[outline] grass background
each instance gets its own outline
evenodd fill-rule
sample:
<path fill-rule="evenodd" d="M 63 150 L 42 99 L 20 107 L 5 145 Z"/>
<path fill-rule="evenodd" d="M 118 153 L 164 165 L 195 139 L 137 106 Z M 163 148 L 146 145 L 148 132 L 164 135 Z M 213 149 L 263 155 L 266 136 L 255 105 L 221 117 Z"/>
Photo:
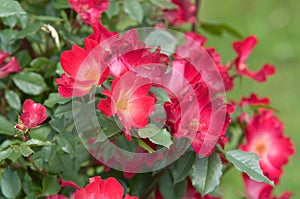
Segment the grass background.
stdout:
<path fill-rule="evenodd" d="M 261 84 L 255 82 L 244 78 L 241 86 L 236 87 L 234 92 L 229 93 L 227 96 L 238 100 L 242 96 L 248 96 L 252 92 L 258 93 L 260 97 L 269 96 L 271 100 L 272 106 L 280 110 L 277 116 L 285 123 L 285 134 L 290 137 L 294 143 L 296 149 L 296 153 L 290 160 L 288 165 L 284 167 L 284 174 L 275 190 L 275 194 L 281 194 L 285 189 L 294 192 L 293 198 L 300 198 L 300 155 L 298 151 L 300 148 L 300 103 L 300 42 L 300 2 L 296 0 L 286 0 L 282 1 L 278 0 L 228 0 L 224 1 L 216 0 L 202 0 L 200 15 L 202 21 L 216 21 L 226 23 L 240 31 L 245 37 L 251 35 L 256 35 L 259 41 L 248 61 L 249 68 L 254 70 L 259 68 L 266 62 L 276 65 L 276 74 L 265 83 Z M 243 185 L 241 175 L 233 169 L 225 175 L 223 188 L 225 199 L 229 199 L 242 198 L 239 194 L 243 192 Z M 232 42 L 237 39 L 227 33 L 220 37 L 207 34 L 208 36 L 208 46 L 216 46 L 223 57 L 223 61 L 230 61 L 236 56 L 232 49 Z"/>

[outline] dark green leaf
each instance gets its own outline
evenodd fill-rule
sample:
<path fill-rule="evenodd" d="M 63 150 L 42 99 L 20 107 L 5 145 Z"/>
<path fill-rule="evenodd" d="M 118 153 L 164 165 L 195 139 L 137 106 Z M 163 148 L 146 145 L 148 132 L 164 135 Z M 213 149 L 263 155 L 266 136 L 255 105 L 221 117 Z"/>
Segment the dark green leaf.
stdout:
<path fill-rule="evenodd" d="M 191 175 L 190 175 L 192 182 L 193 185 L 201 194 L 203 196 L 214 191 L 219 184 L 222 176 L 222 163 L 220 158 L 215 152 L 208 157 L 197 157 L 192 169 Z"/>
<path fill-rule="evenodd" d="M 233 164 L 236 168 L 238 170 L 245 173 L 253 180 L 260 182 L 264 182 L 270 184 L 274 186 L 274 183 L 265 176 L 264 175 L 261 169 L 259 164 L 259 160 L 258 156 L 254 153 L 242 152 L 244 151 L 238 150 L 231 150 L 233 151 L 228 151 L 226 154 L 226 159 Z"/>
<path fill-rule="evenodd" d="M 5 52 L 12 53 L 13 53 L 18 50 L 19 47 L 21 43 L 21 40 L 17 38 L 18 31 L 16 30 L 10 29 L 7 29 L 0 31 L 0 49 Z"/>
<path fill-rule="evenodd" d="M 172 141 L 171 137 L 170 132 L 169 133 L 166 129 L 162 129 L 160 132 L 155 135 L 151 137 L 149 137 L 149 140 L 155 144 L 161 145 L 166 147 L 169 148 L 171 146 L 172 142 Z"/>
<path fill-rule="evenodd" d="M 174 184 L 176 184 L 179 182 L 183 181 L 188 176 L 193 165 L 195 161 L 196 157 L 196 153 L 193 151 L 187 151 L 184 155 L 177 160 L 173 165 L 174 166 L 171 170 L 172 176 L 173 176 Z"/>
<path fill-rule="evenodd" d="M 225 32 L 226 32 L 239 39 L 242 39 L 243 37 L 241 33 L 232 27 L 224 23 L 214 22 L 202 22 L 200 27 L 207 31 L 213 34 L 220 36 Z"/>
<path fill-rule="evenodd" d="M 50 94 L 47 100 L 45 100 L 44 105 L 50 108 L 52 108 L 57 104 L 65 104 L 65 103 L 70 101 L 72 99 L 70 98 L 65 98 L 61 97 L 59 93 L 50 93 Z"/>
<path fill-rule="evenodd" d="M 2 177 L 1 182 L 1 189 L 4 196 L 8 198 L 16 198 L 21 189 L 21 182 L 19 177 L 16 171 L 12 170 L 9 166 L 5 171 Z"/>
<path fill-rule="evenodd" d="M 31 72 L 20 72 L 13 77 L 13 80 L 17 87 L 22 91 L 27 94 L 32 95 L 38 95 L 42 93 L 46 90 L 48 89 L 47 86 L 44 81 L 43 77 L 39 74 Z"/>
<path fill-rule="evenodd" d="M 174 185 L 173 186 L 173 182 L 172 177 L 170 172 L 166 172 L 161 178 L 159 182 L 159 189 L 164 199 L 182 199 L 186 189 L 187 183 L 187 181 L 186 180 L 182 181 L 181 182 Z"/>
<path fill-rule="evenodd" d="M 165 0 L 151 0 L 152 3 L 162 8 L 168 9 L 172 10 L 170 9 L 176 9 L 177 7 L 176 5 L 169 1 Z"/>
<path fill-rule="evenodd" d="M 5 98 L 7 102 L 11 107 L 17 111 L 20 111 L 21 109 L 21 102 L 18 94 L 11 90 L 7 90 L 5 93 Z"/>
<path fill-rule="evenodd" d="M 139 2 L 136 0 L 125 0 L 124 3 L 124 11 L 134 20 L 136 20 L 141 23 L 143 19 L 143 9 Z"/>
<path fill-rule="evenodd" d="M 17 15 L 26 14 L 26 13 L 22 8 L 18 2 L 13 0 L 0 0 L 0 17 L 6 17 L 14 15 Z"/>
<path fill-rule="evenodd" d="M 43 188 L 42 193 L 45 197 L 47 195 L 52 195 L 58 193 L 58 192 L 60 189 L 60 185 L 56 176 L 47 175 L 49 176 L 44 177 L 42 182 L 42 186 Z"/>
<path fill-rule="evenodd" d="M 18 52 L 14 55 L 17 59 L 21 67 L 25 67 L 31 60 L 30 54 L 29 54 L 27 50 L 22 50 L 24 51 L 20 51 Z"/>
<path fill-rule="evenodd" d="M 73 135 L 70 133 L 67 132 L 57 135 L 57 141 L 58 145 L 62 148 L 61 149 L 67 153 L 73 153 L 75 152 L 74 148 L 76 143 L 74 139 L 74 135 Z"/>
<path fill-rule="evenodd" d="M 14 125 L 4 117 L 0 115 L 0 134 L 4 134 L 13 136 L 14 134 L 15 136 L 14 131 Z"/>
<path fill-rule="evenodd" d="M 19 38 L 23 38 L 36 33 L 41 27 L 44 24 L 40 22 L 36 22 L 34 23 L 29 25 L 25 27 L 22 31 L 18 32 L 17 37 Z"/>
<path fill-rule="evenodd" d="M 27 172 L 24 177 L 22 186 L 24 191 L 26 194 L 28 198 L 32 199 L 37 198 L 34 196 L 41 192 L 41 187 L 40 187 L 36 184 L 35 183 L 32 179 L 28 174 Z M 31 197 L 28 197 L 29 196 Z"/>

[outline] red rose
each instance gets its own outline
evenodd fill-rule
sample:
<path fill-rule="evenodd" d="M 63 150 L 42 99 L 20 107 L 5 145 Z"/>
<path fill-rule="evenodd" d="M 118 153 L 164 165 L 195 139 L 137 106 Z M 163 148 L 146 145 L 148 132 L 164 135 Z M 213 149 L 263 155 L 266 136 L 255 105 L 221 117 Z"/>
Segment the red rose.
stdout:
<path fill-rule="evenodd" d="M 84 188 L 78 190 L 75 194 L 75 199 L 125 199 L 138 199 L 137 197 L 126 194 L 124 198 L 123 198 L 124 192 L 124 190 L 122 186 L 116 179 L 111 177 L 105 180 L 102 180 L 101 177 L 93 177 L 95 178 L 90 178 L 90 183 Z"/>
<path fill-rule="evenodd" d="M 6 59 L 9 58 L 10 54 L 0 51 L 0 79 L 5 78 L 9 73 L 16 72 L 20 72 L 21 70 L 21 68 L 16 58 L 15 57 L 11 57 L 9 61 L 7 63 Z"/>
<path fill-rule="evenodd" d="M 246 76 L 255 80 L 259 82 L 263 82 L 266 81 L 266 77 L 275 73 L 275 67 L 269 64 L 265 64 L 258 72 L 249 71 L 247 66 L 245 62 L 251 53 L 253 49 L 257 42 L 257 40 L 255 36 L 251 36 L 246 38 L 246 39 L 242 41 L 238 41 L 233 43 L 233 47 L 236 52 L 238 56 L 235 60 L 235 62 L 236 68 L 239 74 Z"/>
<path fill-rule="evenodd" d="M 33 128 L 44 122 L 46 119 L 47 118 L 46 109 L 42 104 L 38 103 L 34 103 L 34 101 L 30 99 L 26 99 L 23 105 L 23 112 L 20 117 L 19 119 L 21 120 L 26 127 L 27 128 Z"/>

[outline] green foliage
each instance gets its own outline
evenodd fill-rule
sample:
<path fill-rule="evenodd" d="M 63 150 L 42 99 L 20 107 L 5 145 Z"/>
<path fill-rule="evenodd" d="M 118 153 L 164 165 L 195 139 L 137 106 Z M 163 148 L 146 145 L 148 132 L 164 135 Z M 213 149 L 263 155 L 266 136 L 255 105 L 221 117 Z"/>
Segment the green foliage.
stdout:
<path fill-rule="evenodd" d="M 220 185 L 222 174 L 222 163 L 220 158 L 217 153 L 214 153 L 208 157 L 197 157 L 197 158 L 193 166 L 192 171 L 190 176 L 193 184 L 195 187 L 203 196 L 212 192 Z"/>
<path fill-rule="evenodd" d="M 231 150 L 233 151 L 228 151 L 226 154 L 226 159 L 230 162 L 240 171 L 245 173 L 252 179 L 259 182 L 263 182 L 268 183 L 272 185 L 274 185 L 275 184 L 271 181 L 263 174 L 261 169 L 259 165 L 259 160 L 258 156 L 254 153 L 249 153 L 238 150 Z"/>

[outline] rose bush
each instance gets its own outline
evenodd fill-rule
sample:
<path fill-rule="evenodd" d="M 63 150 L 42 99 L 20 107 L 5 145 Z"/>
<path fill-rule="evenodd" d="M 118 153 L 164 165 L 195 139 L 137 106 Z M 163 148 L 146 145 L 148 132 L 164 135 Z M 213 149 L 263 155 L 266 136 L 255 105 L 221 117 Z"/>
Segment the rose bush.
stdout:
<path fill-rule="evenodd" d="M 145 1 L 129 0 L 120 1 L 96 0 L 48 0 L 37 2 L 26 0 L 0 0 L 0 89 L 1 101 L 0 132 L 1 198 L 76 198 L 109 198 L 113 199 L 156 198 L 174 199 L 205 198 L 223 198 L 222 179 L 229 169 L 235 168 L 240 171 L 245 186 L 244 197 L 254 199 L 291 198 L 292 193 L 287 191 L 278 197 L 271 193 L 283 174 L 283 167 L 295 152 L 292 141 L 284 134 L 283 125 L 267 97 L 260 99 L 254 93 L 237 102 L 226 98 L 226 92 L 236 89 L 239 82 L 234 80 L 246 77 L 261 83 L 275 73 L 275 66 L 267 63 L 258 71 L 253 71 L 246 61 L 257 42 L 256 36 L 242 37 L 235 30 L 233 36 L 238 37 L 231 47 L 237 57 L 225 64 L 215 47 L 206 47 L 205 27 L 198 23 L 200 1 L 154 0 Z"/>

